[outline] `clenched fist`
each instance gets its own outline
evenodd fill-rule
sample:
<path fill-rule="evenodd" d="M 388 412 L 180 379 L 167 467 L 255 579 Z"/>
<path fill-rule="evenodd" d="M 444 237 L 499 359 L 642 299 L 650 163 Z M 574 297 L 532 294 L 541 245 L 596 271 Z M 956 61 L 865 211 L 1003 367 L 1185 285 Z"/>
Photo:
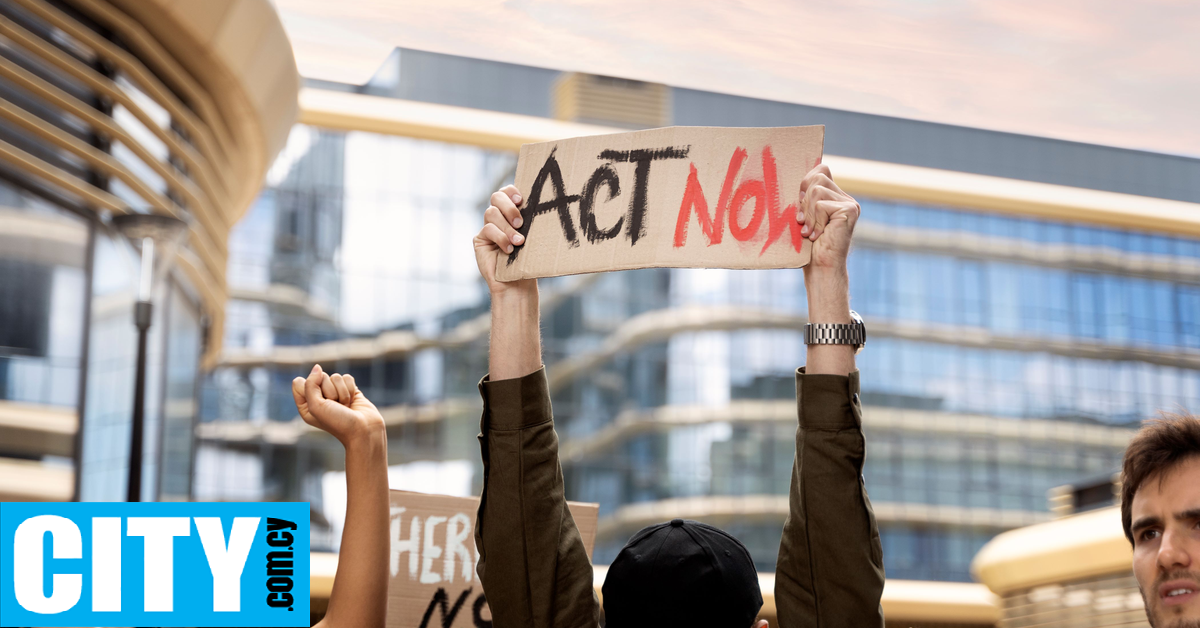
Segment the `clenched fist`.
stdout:
<path fill-rule="evenodd" d="M 853 232 L 861 211 L 858 202 L 835 183 L 828 165 L 819 164 L 806 175 L 801 184 L 802 201 L 801 212 L 796 219 L 803 224 L 801 233 L 812 242 L 812 258 L 810 264 L 814 270 L 824 269 L 845 270 Z"/>
<path fill-rule="evenodd" d="M 329 433 L 346 445 L 353 441 L 386 430 L 383 418 L 373 403 L 368 400 L 356 386 L 353 376 L 337 374 L 326 375 L 319 365 L 315 365 L 307 378 L 298 377 L 293 380 L 292 387 L 295 402 L 300 415 L 306 423 Z"/>

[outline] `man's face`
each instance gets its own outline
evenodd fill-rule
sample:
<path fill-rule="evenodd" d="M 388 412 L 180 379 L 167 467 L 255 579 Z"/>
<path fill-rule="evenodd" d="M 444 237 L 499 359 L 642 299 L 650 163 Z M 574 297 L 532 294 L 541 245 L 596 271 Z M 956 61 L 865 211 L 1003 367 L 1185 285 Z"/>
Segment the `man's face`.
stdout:
<path fill-rule="evenodd" d="M 1148 617 L 1153 628 L 1200 628 L 1200 456 L 1194 456 L 1162 474 L 1147 478 L 1137 490 L 1131 503 L 1132 532 L 1134 539 L 1133 570 L 1146 606 Z"/>

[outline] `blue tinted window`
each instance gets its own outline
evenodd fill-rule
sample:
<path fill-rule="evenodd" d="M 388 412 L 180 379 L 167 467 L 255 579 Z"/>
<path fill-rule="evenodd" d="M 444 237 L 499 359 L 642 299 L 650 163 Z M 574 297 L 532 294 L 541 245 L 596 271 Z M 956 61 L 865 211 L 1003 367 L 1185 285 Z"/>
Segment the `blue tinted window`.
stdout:
<path fill-rule="evenodd" d="M 1150 284 L 1144 281 L 1135 279 L 1128 281 L 1128 288 L 1130 311 L 1130 323 L 1132 339 L 1137 342 L 1149 344 L 1154 342 L 1154 336 L 1155 326 L 1153 297 Z"/>
<path fill-rule="evenodd" d="M 1159 255 L 1169 255 L 1173 254 L 1174 247 L 1173 238 L 1169 238 L 1161 235 L 1150 235 L 1150 252 Z"/>
<path fill-rule="evenodd" d="M 1175 343 L 1176 327 L 1177 327 L 1174 304 L 1174 292 L 1172 284 L 1158 281 L 1152 283 L 1153 302 L 1152 302 L 1155 333 L 1154 340 L 1158 345 L 1171 345 Z"/>
<path fill-rule="evenodd" d="M 986 226 L 985 215 L 980 213 L 969 211 L 963 211 L 959 216 L 959 229 L 965 232 L 982 234 L 986 233 Z"/>
<path fill-rule="evenodd" d="M 926 301 L 928 290 L 926 283 L 926 265 L 924 257 L 907 254 L 896 256 L 896 279 L 898 318 L 912 320 L 926 320 Z"/>
<path fill-rule="evenodd" d="M 860 199 L 861 219 L 863 220 L 882 223 L 891 225 L 896 224 L 896 213 L 894 204 L 890 203 L 882 202 L 871 199 Z"/>
<path fill-rule="evenodd" d="M 1196 258 L 1200 258 L 1200 240 L 1182 239 L 1177 239 L 1175 245 L 1175 253 L 1180 256 Z"/>
<path fill-rule="evenodd" d="M 952 258 L 930 256 L 926 260 L 926 285 L 928 289 L 928 296 L 929 320 L 939 323 L 948 324 L 960 324 L 959 307 L 957 289 L 957 283 L 954 279 L 956 261 Z"/>
<path fill-rule="evenodd" d="M 919 209 L 910 205 L 897 205 L 895 208 L 895 224 L 904 227 L 915 227 L 919 226 Z"/>
<path fill-rule="evenodd" d="M 1048 322 L 1046 330 L 1049 334 L 1060 336 L 1066 336 L 1071 334 L 1070 323 L 1070 287 L 1069 276 L 1067 272 L 1059 269 L 1045 269 L 1045 281 L 1042 286 L 1045 290 L 1045 316 Z"/>
<path fill-rule="evenodd" d="M 1108 276 L 1103 276 L 1102 281 L 1102 313 L 1104 324 L 1104 338 L 1111 342 L 1121 342 L 1129 340 L 1131 336 L 1131 323 L 1128 308 L 1130 297 L 1126 289 L 1126 282 L 1124 278 Z"/>
<path fill-rule="evenodd" d="M 960 310 L 961 314 L 957 322 L 962 325 L 983 327 L 987 325 L 985 293 L 986 289 L 984 269 L 982 264 L 976 261 L 964 260 L 957 265 L 958 273 L 958 292 L 960 296 Z"/>
<path fill-rule="evenodd" d="M 1100 229 L 1095 227 L 1084 225 L 1076 225 L 1072 228 L 1073 232 L 1073 242 L 1079 246 L 1086 247 L 1101 246 L 1103 243 L 1102 233 Z"/>
<path fill-rule="evenodd" d="M 947 231 L 955 230 L 957 227 L 957 220 L 958 212 L 953 212 L 938 208 L 930 208 L 925 211 L 921 225 L 923 228 Z"/>
<path fill-rule="evenodd" d="M 1191 348 L 1200 348 L 1200 286 L 1181 286 L 1178 292 L 1178 306 L 1180 337 L 1180 345 Z"/>
<path fill-rule="evenodd" d="M 1008 238 L 1016 238 L 1020 236 L 1018 219 L 993 214 L 988 216 L 986 220 L 986 225 L 987 233 L 992 236 Z"/>
<path fill-rule="evenodd" d="M 1132 232 L 1128 234 L 1129 248 L 1130 252 L 1144 254 L 1152 253 L 1152 244 L 1150 236 L 1144 233 Z"/>
<path fill-rule="evenodd" d="M 988 264 L 989 312 L 989 319 L 992 329 L 999 331 L 1014 332 L 1018 331 L 1020 327 L 1020 320 L 1021 288 L 1018 268 L 1014 265 L 1000 262 L 992 262 Z"/>
<path fill-rule="evenodd" d="M 1101 336 L 1098 315 L 1099 296 L 1098 283 L 1095 276 L 1083 274 L 1077 274 L 1072 277 L 1072 321 L 1075 334 L 1086 338 L 1097 338 Z"/>
<path fill-rule="evenodd" d="M 1047 242 L 1060 244 L 1069 242 L 1068 231 L 1067 225 L 1060 223 L 1042 221 L 1041 228 L 1044 232 L 1044 236 L 1042 241 Z"/>
<path fill-rule="evenodd" d="M 1044 242 L 1045 234 L 1044 230 L 1040 228 L 1041 226 L 1040 221 L 1029 218 L 1018 219 L 1019 229 L 1019 235 L 1022 239 L 1037 242 Z"/>

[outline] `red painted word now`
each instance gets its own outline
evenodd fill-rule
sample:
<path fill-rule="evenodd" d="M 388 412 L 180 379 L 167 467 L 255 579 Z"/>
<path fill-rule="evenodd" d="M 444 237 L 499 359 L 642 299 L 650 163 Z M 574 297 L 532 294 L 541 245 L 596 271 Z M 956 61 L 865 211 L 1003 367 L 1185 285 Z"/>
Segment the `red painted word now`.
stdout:
<path fill-rule="evenodd" d="M 791 242 L 796 252 L 800 252 L 804 239 L 800 232 L 801 224 L 796 221 L 796 204 L 790 204 L 781 211 L 781 205 L 776 162 L 770 147 L 766 145 L 761 152 L 763 179 L 744 179 L 734 191 L 733 186 L 748 155 L 747 151 L 740 147 L 734 150 L 716 206 L 715 214 L 710 215 L 708 202 L 699 182 L 697 169 L 692 162 L 677 220 L 673 244 L 675 248 L 683 247 L 686 242 L 693 208 L 709 246 L 719 244 L 723 239 L 726 214 L 730 233 L 737 241 L 748 242 L 758 237 L 766 216 L 767 230 L 765 242 L 760 252 L 760 257 L 786 230 L 790 232 Z M 755 201 L 749 218 L 743 218 L 747 203 L 751 198 Z"/>

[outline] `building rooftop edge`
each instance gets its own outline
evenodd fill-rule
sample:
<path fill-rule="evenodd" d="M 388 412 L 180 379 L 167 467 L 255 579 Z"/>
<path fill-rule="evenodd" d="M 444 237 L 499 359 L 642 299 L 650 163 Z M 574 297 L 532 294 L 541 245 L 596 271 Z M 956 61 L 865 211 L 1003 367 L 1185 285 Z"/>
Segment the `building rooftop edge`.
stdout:
<path fill-rule="evenodd" d="M 1167 199 L 856 158 L 827 155 L 824 161 L 831 167 L 841 187 L 853 194 L 1027 216 L 1085 222 L 1145 231 L 1155 231 L 1200 237 L 1200 204 Z M 477 146 L 494 150 L 518 151 L 521 145 L 571 137 L 628 131 L 624 129 L 562 121 L 541 117 L 305 87 L 300 93 L 300 123 L 343 131 L 362 131 Z"/>

